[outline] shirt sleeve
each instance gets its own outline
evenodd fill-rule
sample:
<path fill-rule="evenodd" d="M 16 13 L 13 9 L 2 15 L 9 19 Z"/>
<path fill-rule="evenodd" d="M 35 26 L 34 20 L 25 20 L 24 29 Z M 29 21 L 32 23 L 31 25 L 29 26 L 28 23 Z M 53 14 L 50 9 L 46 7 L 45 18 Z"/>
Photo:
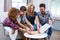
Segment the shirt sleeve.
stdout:
<path fill-rule="evenodd" d="M 25 20 L 26 22 L 26 15 L 24 15 Z"/>
<path fill-rule="evenodd" d="M 38 16 L 38 13 L 36 12 L 33 13 L 35 14 L 33 15 Z"/>
<path fill-rule="evenodd" d="M 17 21 L 20 22 L 21 20 L 21 19 L 18 15 Z"/>
<path fill-rule="evenodd" d="M 48 11 L 49 15 L 49 20 L 53 20 L 53 14 L 52 16 L 51 12 Z"/>
<path fill-rule="evenodd" d="M 13 23 L 14 22 L 8 21 L 7 20 L 7 24 L 12 28 L 17 30 L 18 29 L 18 25 Z"/>

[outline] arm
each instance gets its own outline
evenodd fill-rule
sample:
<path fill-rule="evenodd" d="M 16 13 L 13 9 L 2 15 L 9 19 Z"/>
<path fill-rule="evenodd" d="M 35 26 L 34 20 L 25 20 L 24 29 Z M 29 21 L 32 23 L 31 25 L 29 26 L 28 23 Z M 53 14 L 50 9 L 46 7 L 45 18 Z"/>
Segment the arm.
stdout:
<path fill-rule="evenodd" d="M 18 20 L 18 25 L 19 23 L 20 27 L 25 28 L 27 27 L 24 25 L 19 21 Z"/>
<path fill-rule="evenodd" d="M 53 20 L 49 20 L 49 24 L 51 25 L 54 24 L 55 20 L 54 22 L 54 18 Z"/>
<path fill-rule="evenodd" d="M 31 29 L 32 30 L 34 30 L 33 25 L 29 22 L 27 18 L 25 19 L 27 24 Z"/>
<path fill-rule="evenodd" d="M 52 24 L 50 25 L 54 24 L 55 20 L 54 20 L 52 15 L 49 11 L 49 24 Z"/>
<path fill-rule="evenodd" d="M 27 27 L 20 22 L 21 21 L 21 17 L 19 16 L 18 15 L 17 22 L 20 27 L 24 28 Z"/>
<path fill-rule="evenodd" d="M 13 23 L 14 22 L 8 21 L 7 20 L 7 25 L 10 26 L 12 27 L 10 28 L 17 30 L 19 28 L 18 25 Z"/>
<path fill-rule="evenodd" d="M 38 31 L 39 33 L 40 31 L 40 25 L 39 20 L 37 15 L 35 19 Z"/>
<path fill-rule="evenodd" d="M 36 16 L 35 20 L 36 22 L 38 28 L 40 25 L 39 21 L 38 16 Z"/>

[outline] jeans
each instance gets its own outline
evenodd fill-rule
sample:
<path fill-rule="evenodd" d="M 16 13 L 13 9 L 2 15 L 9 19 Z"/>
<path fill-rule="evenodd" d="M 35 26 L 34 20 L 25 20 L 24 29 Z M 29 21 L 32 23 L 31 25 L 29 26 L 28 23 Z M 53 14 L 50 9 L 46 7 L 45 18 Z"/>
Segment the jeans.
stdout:
<path fill-rule="evenodd" d="M 37 25 L 35 24 L 33 24 L 34 30 L 35 32 L 37 29 Z"/>
<path fill-rule="evenodd" d="M 48 38 L 50 38 L 52 34 L 52 28 L 51 26 L 48 30 L 47 35 L 48 33 Z"/>

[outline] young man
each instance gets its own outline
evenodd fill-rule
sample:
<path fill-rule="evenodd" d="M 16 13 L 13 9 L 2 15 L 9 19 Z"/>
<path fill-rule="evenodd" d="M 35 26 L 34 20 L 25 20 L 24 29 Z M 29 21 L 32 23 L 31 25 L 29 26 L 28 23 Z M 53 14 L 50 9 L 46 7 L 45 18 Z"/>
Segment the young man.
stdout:
<path fill-rule="evenodd" d="M 52 17 L 50 12 L 45 10 L 46 9 L 45 4 L 41 3 L 39 6 L 40 12 L 38 12 L 39 14 L 38 15 L 40 23 L 42 26 L 47 23 L 52 25 L 54 23 L 53 16 Z M 48 34 L 47 32 L 48 36 L 48 39 L 50 39 L 52 32 L 52 28 L 51 26 L 48 30 Z"/>
<path fill-rule="evenodd" d="M 24 29 L 19 31 L 20 33 L 20 37 L 21 35 L 24 40 L 24 32 L 26 32 L 30 34 L 31 34 L 29 27 L 27 26 L 26 15 L 26 7 L 25 6 L 21 6 L 19 15 L 17 19 L 18 22 L 20 27 L 22 28 L 20 29 Z"/>

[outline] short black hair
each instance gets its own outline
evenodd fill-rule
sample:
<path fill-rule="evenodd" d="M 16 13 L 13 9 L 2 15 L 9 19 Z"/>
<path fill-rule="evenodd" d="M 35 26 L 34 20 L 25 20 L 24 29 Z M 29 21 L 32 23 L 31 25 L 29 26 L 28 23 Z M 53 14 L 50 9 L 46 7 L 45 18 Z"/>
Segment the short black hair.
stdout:
<path fill-rule="evenodd" d="M 46 8 L 44 3 L 42 3 L 38 6 L 41 7 L 42 7 Z"/>
<path fill-rule="evenodd" d="M 26 7 L 25 6 L 21 6 L 20 9 L 20 11 L 26 11 Z"/>

